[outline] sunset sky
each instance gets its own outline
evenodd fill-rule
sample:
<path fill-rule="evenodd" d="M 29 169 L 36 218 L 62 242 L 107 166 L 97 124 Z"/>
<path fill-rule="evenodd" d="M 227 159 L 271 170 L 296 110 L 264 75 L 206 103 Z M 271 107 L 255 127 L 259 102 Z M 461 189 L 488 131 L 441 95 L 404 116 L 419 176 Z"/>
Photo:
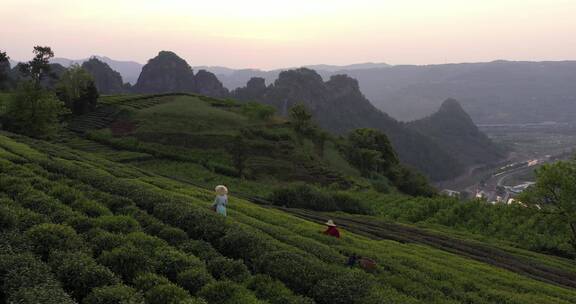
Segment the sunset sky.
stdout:
<path fill-rule="evenodd" d="M 190 65 L 218 65 L 239 68 L 259 68 L 268 69 L 313 64 L 347 64 L 365 62 L 386 62 L 392 64 L 416 64 L 485 61 L 498 59 L 519 60 L 559 60 L 576 59 L 576 0 L 345 0 L 292 0 L 288 1 L 266 0 L 195 1 L 163 0 L 101 0 L 95 1 L 73 0 L 2 0 L 0 6 L 0 48 L 15 60 L 29 60 L 33 45 L 47 45 L 52 47 L 58 57 L 76 59 L 96 55 L 102 55 L 121 60 L 132 60 L 144 63 L 161 50 L 172 50 L 188 61 Z"/>

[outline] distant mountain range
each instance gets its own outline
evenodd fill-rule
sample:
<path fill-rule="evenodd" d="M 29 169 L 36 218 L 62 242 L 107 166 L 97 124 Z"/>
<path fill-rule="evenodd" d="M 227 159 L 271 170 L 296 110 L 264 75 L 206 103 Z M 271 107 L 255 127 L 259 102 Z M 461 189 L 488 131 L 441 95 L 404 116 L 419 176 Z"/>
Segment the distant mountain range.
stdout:
<path fill-rule="evenodd" d="M 399 120 L 409 121 L 425 117 L 435 112 L 445 99 L 452 98 L 459 100 L 466 111 L 476 123 L 527 123 L 552 121 L 563 122 L 572 121 L 576 115 L 576 61 L 533 62 L 495 61 L 486 63 L 464 63 L 460 64 L 380 66 L 360 65 L 355 68 L 327 69 L 318 68 L 317 71 L 325 80 L 335 74 L 346 74 L 358 80 L 362 92 L 375 106 Z M 282 70 L 265 71 L 246 69 L 223 73 L 218 70 L 212 70 L 229 90 L 242 86 L 252 77 L 262 77 L 267 84 L 272 83 Z"/>
<path fill-rule="evenodd" d="M 390 65 L 383 63 L 365 63 L 339 66 L 335 65 L 312 65 L 307 67 L 316 71 L 325 80 L 336 74 L 346 74 L 358 80 L 361 91 L 375 106 L 400 121 L 409 121 L 419 119 L 434 113 L 445 99 L 453 98 L 459 101 L 475 123 L 482 124 L 514 123 L 565 122 L 572 121 L 576 114 L 576 61 L 556 61 L 540 62 L 506 61 L 492 61 L 494 62 L 427 65 Z M 255 69 L 235 69 L 219 66 L 192 66 L 192 70 L 205 70 L 214 74 L 226 89 L 231 90 L 244 86 L 253 77 L 263 78 L 266 85 L 273 83 L 280 73 L 291 68 L 267 71 Z M 121 74 L 124 81 L 134 85 L 137 81 L 143 65 L 132 61 L 120 61 L 100 56 L 95 56 Z M 67 66 L 73 63 L 81 63 L 89 59 L 72 60 L 64 58 L 56 58 L 52 61 Z M 10 61 L 13 67 L 17 62 Z"/>

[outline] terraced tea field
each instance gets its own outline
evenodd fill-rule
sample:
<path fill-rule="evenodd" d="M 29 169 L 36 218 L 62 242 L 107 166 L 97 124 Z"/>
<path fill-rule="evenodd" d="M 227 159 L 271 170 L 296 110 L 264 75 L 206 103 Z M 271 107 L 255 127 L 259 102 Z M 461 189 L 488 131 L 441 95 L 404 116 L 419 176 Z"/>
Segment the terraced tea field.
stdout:
<path fill-rule="evenodd" d="M 438 246 L 374 236 L 387 227 L 375 223 L 370 235 L 351 227 L 343 230 L 343 238 L 339 240 L 320 234 L 325 216 L 303 219 L 281 210 L 266 208 L 234 196 L 233 188 L 228 217 L 222 218 L 208 210 L 214 195 L 205 189 L 160 176 L 149 171 L 60 145 L 5 133 L 0 138 L 0 215 L 2 219 L 0 239 L 0 278 L 3 287 L 0 298 L 7 303 L 44 296 L 42 303 L 100 303 L 115 296 L 136 303 L 309 303 L 575 303 L 576 289 L 555 280 L 544 281 L 530 274 L 505 269 Z M 374 259 L 379 266 L 371 273 L 345 267 L 346 256 L 353 252 Z M 572 261 L 542 256 L 547 266 L 556 270 L 567 282 L 573 280 L 576 267 Z M 346 225 L 346 217 L 338 217 Z"/>

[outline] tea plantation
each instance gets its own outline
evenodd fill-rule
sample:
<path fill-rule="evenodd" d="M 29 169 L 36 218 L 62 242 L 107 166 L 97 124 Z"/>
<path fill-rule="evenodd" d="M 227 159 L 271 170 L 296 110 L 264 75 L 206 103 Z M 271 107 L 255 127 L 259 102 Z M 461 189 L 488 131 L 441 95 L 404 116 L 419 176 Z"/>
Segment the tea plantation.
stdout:
<path fill-rule="evenodd" d="M 346 231 L 340 241 L 320 234 L 321 224 L 301 219 L 281 211 L 262 207 L 231 195 L 229 217 L 220 217 L 210 211 L 212 192 L 129 165 L 110 161 L 100 157 L 56 144 L 5 133 L 0 138 L 0 229 L 0 278 L 2 286 L 0 297 L 2 303 L 323 303 L 574 303 L 576 292 L 574 288 L 540 281 L 455 254 L 423 245 L 386 240 L 375 240 Z M 379 266 L 372 272 L 344 267 L 346 256 L 353 252 L 373 258 Z M 574 271 L 574 264 L 557 261 L 557 267 L 565 266 Z"/>
<path fill-rule="evenodd" d="M 415 198 L 401 193 L 386 181 L 366 178 L 342 156 L 339 138 L 332 137 L 320 143 L 295 133 L 287 120 L 273 116 L 266 107 L 188 94 L 120 95 L 102 97 L 95 111 L 71 119 L 66 130 L 48 142 L 6 132 L 0 134 L 0 303 L 72 303 L 101 304 L 116 303 L 329 304 L 367 303 L 576 303 L 576 267 L 566 228 L 533 211 L 485 206 L 474 202 L 462 203 L 443 198 Z M 227 218 L 210 211 L 215 184 L 227 184 L 231 192 Z M 344 266 L 351 253 L 374 259 L 377 267 L 370 271 Z M 331 218 L 341 225 L 343 238 L 337 239 L 321 234 L 325 220 Z M 242 137 L 243 174 L 238 174 L 238 135 Z M 317 211 L 283 208 L 289 199 L 292 207 L 307 208 L 313 205 Z"/>

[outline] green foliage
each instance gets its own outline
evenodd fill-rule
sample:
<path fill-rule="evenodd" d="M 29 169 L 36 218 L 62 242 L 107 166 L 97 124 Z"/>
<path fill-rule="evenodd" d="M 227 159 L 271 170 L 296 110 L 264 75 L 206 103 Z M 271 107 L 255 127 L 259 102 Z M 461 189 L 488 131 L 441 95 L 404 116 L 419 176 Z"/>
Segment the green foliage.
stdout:
<path fill-rule="evenodd" d="M 40 285 L 22 288 L 21 288 L 13 294 L 9 303 L 34 304 L 38 303 L 47 304 L 74 304 L 75 302 L 71 299 L 69 295 L 65 293 L 62 289 L 56 288 L 55 289 L 53 285 L 48 284 Z"/>
<path fill-rule="evenodd" d="M 397 188 L 404 193 L 414 196 L 422 196 L 429 197 L 434 196 L 437 192 L 429 183 L 425 176 L 418 172 L 412 169 L 402 166 L 400 167 L 396 167 L 392 175 L 392 180 Z"/>
<path fill-rule="evenodd" d="M 245 265 L 239 260 L 235 260 L 223 257 L 218 257 L 213 259 L 208 262 L 207 267 L 210 272 L 216 279 L 221 280 L 225 280 L 225 279 L 240 283 L 247 280 L 250 275 L 250 273 Z"/>
<path fill-rule="evenodd" d="M 232 156 L 234 165 L 240 178 L 244 177 L 244 171 L 246 166 L 246 162 L 248 158 L 248 148 L 247 144 L 242 136 L 243 135 L 236 135 L 234 139 L 229 150 Z"/>
<path fill-rule="evenodd" d="M 181 288 L 173 284 L 164 284 L 156 286 L 149 290 L 145 294 L 145 298 L 148 303 L 169 304 L 176 304 L 185 303 L 184 301 L 191 299 L 189 294 Z"/>
<path fill-rule="evenodd" d="M 530 187 L 521 195 L 520 200 L 524 202 L 532 204 L 551 212 L 565 223 L 570 226 L 572 233 L 572 243 L 575 250 L 576 248 L 576 160 L 562 161 L 552 164 L 545 164 L 536 171 L 536 184 Z"/>
<path fill-rule="evenodd" d="M 327 272 L 316 264 L 316 262 L 307 258 L 303 255 L 295 252 L 285 251 L 277 251 L 264 254 L 258 259 L 256 267 L 259 272 L 265 273 L 283 282 L 291 289 L 297 293 L 302 294 L 308 294 L 319 281 L 328 276 Z"/>
<path fill-rule="evenodd" d="M 276 205 L 294 208 L 299 208 L 323 211 L 342 211 L 351 213 L 366 214 L 370 213 L 369 207 L 359 200 L 343 192 L 337 192 L 333 193 L 302 183 L 297 183 L 291 185 L 275 189 L 269 198 Z"/>
<path fill-rule="evenodd" d="M 243 103 L 240 110 L 242 114 L 247 116 L 252 119 L 264 120 L 268 120 L 275 114 L 276 110 L 274 107 L 265 104 L 253 102 L 246 102 L 248 103 Z"/>
<path fill-rule="evenodd" d="M 114 215 L 108 215 L 104 216 L 97 217 L 95 221 L 97 226 L 101 228 L 111 232 L 122 233 L 128 233 L 138 231 L 140 230 L 140 226 L 138 222 L 133 218 L 128 216 Z"/>
<path fill-rule="evenodd" d="M 240 285 L 236 283 L 229 281 L 222 281 L 220 282 L 214 282 L 207 285 L 200 291 L 199 296 L 205 299 L 210 303 L 217 304 L 256 304 L 261 302 L 256 299 L 247 289 Z"/>
<path fill-rule="evenodd" d="M 0 155 L 12 154 L 17 157 L 0 158 L 0 205 L 27 222 L 9 226 L 12 231 L 0 233 L 0 297 L 8 298 L 22 289 L 45 285 L 64 293 L 52 274 L 60 275 L 30 254 L 32 247 L 26 244 L 14 246 L 25 239 L 19 229 L 31 223 L 50 220 L 72 224 L 86 241 L 77 248 L 81 252 L 94 252 L 98 266 L 108 267 L 120 277 L 123 272 L 134 274 L 122 277 L 122 282 L 147 292 L 158 287 L 154 299 L 161 302 L 173 299 L 186 303 L 198 303 L 199 299 L 179 298 L 183 290 L 173 286 L 176 282 L 191 293 L 201 288 L 200 294 L 215 303 L 310 303 L 306 298 L 289 296 L 288 288 L 297 294 L 313 297 L 316 303 L 346 302 L 367 304 L 384 303 L 571 303 L 575 293 L 569 288 L 532 279 L 521 273 L 515 273 L 468 258 L 465 254 L 457 254 L 417 244 L 371 239 L 348 232 L 339 240 L 318 234 L 321 226 L 272 208 L 264 208 L 236 197 L 231 205 L 230 216 L 223 220 L 207 210 L 213 193 L 202 188 L 153 175 L 128 165 L 115 163 L 53 144 L 11 134 L 25 145 L 0 134 Z M 402 221 L 416 221 L 424 227 L 456 227 L 445 234 L 429 231 L 450 241 L 458 228 L 460 238 L 479 237 L 465 232 L 475 229 L 489 236 L 480 246 L 503 250 L 518 258 L 517 263 L 530 269 L 546 269 L 552 273 L 573 273 L 575 268 L 570 261 L 523 250 L 495 242 L 491 235 L 498 237 L 507 234 L 519 247 L 531 242 L 560 248 L 566 244 L 567 226 L 532 208 L 487 205 L 478 202 L 470 203 L 441 198 L 418 198 L 396 195 L 384 195 L 367 190 L 355 192 L 354 197 L 373 206 L 384 216 Z M 143 229 L 126 235 L 79 224 L 82 219 L 91 219 L 82 213 L 82 200 L 104 203 L 114 215 L 132 217 Z M 196 255 L 209 263 L 222 257 L 236 259 L 254 272 L 270 276 L 265 279 L 249 275 L 243 286 L 229 281 L 213 281 L 207 273 L 206 267 L 191 255 Z M 93 288 L 83 302 L 108 303 L 122 302 L 123 288 L 113 285 L 104 287 L 115 292 L 102 293 L 101 287 Z M 375 260 L 379 267 L 371 273 L 345 268 L 343 264 L 349 251 Z M 88 255 L 71 254 L 75 257 L 62 265 L 64 272 L 92 273 Z M 188 239 L 175 248 L 159 237 L 162 230 L 171 227 L 182 229 L 188 236 L 202 241 Z M 376 231 L 378 221 L 371 217 L 341 214 L 337 216 L 350 219 L 348 227 Z M 57 184 L 70 186 L 69 196 L 63 195 L 65 187 L 52 191 Z M 322 214 L 303 210 L 302 215 L 318 218 Z M 390 237 L 402 236 L 401 232 L 390 231 Z M 113 209 L 117 197 L 126 197 Z M 50 259 L 50 265 L 57 269 L 56 259 Z M 132 265 L 127 271 L 117 265 Z M 176 277 L 169 283 L 167 276 Z M 98 289 L 100 297 L 93 297 Z M 18 256 L 12 259 L 5 255 Z"/>
<path fill-rule="evenodd" d="M 184 270 L 178 273 L 177 277 L 176 282 L 186 290 L 192 294 L 196 294 L 198 292 L 206 285 L 214 281 L 213 277 L 208 272 L 207 270 L 202 267 L 197 267 Z"/>
<path fill-rule="evenodd" d="M 108 286 L 96 288 L 83 300 L 82 304 L 143 304 L 144 300 L 143 295 L 132 288 L 121 284 L 117 284 L 119 285 Z"/>
<path fill-rule="evenodd" d="M 52 277 L 48 266 L 29 253 L 22 254 L 8 254 L 0 255 L 0 301 L 4 303 L 47 303 L 51 304 L 60 303 L 75 303 L 63 290 L 57 281 Z"/>
<path fill-rule="evenodd" d="M 71 65 L 60 78 L 56 91 L 59 99 L 63 101 L 73 114 L 84 114 L 94 109 L 99 96 L 92 76 L 85 70 L 78 65 Z"/>
<path fill-rule="evenodd" d="M 188 235 L 181 229 L 173 227 L 164 227 L 158 232 L 158 236 L 162 239 L 167 241 L 168 243 L 172 245 L 177 246 L 183 243 L 188 240 Z"/>
<path fill-rule="evenodd" d="M 114 233 L 98 228 L 90 230 L 86 234 L 86 238 L 87 238 L 92 249 L 96 255 L 100 255 L 103 251 L 109 251 L 115 248 L 120 246 L 126 242 L 126 238 L 123 234 Z"/>
<path fill-rule="evenodd" d="M 348 136 L 348 140 L 350 147 L 348 152 L 350 161 L 359 168 L 364 175 L 368 175 L 372 172 L 376 172 L 386 174 L 391 168 L 399 163 L 398 158 L 390 142 L 385 134 L 374 129 L 363 128 L 365 129 L 357 129 L 351 132 Z"/>
<path fill-rule="evenodd" d="M 332 276 L 319 281 L 312 292 L 318 304 L 351 304 L 356 303 L 360 304 L 365 302 L 364 298 L 370 294 L 371 289 L 375 287 L 375 282 L 367 277 L 359 270 L 354 271 Z"/>
<path fill-rule="evenodd" d="M 133 284 L 138 290 L 147 291 L 158 285 L 170 284 L 170 282 L 167 278 L 151 272 L 143 273 L 136 276 L 134 280 Z"/>
<path fill-rule="evenodd" d="M 27 63 L 21 64 L 20 67 L 20 71 L 25 77 L 30 77 L 33 82 L 35 87 L 39 87 L 40 81 L 47 77 L 52 76 L 48 73 L 50 72 L 50 67 L 49 60 L 54 57 L 54 53 L 50 47 L 44 46 L 34 46 L 33 52 L 35 55 L 33 59 Z"/>
<path fill-rule="evenodd" d="M 9 71 L 10 65 L 9 61 L 10 57 L 4 51 L 0 51 L 0 90 L 3 89 L 7 87 L 6 83 L 9 77 L 9 75 L 10 69 Z"/>
<path fill-rule="evenodd" d="M 255 275 L 250 281 L 247 286 L 250 290 L 252 290 L 259 299 L 266 301 L 271 304 L 312 304 L 315 302 L 308 298 L 301 296 L 294 295 L 292 291 L 290 290 L 279 281 L 273 279 L 269 276 L 265 275 Z"/>
<path fill-rule="evenodd" d="M 0 231 L 4 231 L 16 228 L 18 226 L 19 220 L 15 210 L 11 209 L 4 205 L 0 205 Z"/>
<path fill-rule="evenodd" d="M 63 115 L 67 113 L 63 103 L 59 100 L 51 93 L 37 86 L 31 82 L 22 82 L 12 96 L 4 116 L 4 124 L 6 129 L 29 136 L 36 137 L 49 137 L 55 134 L 60 128 L 59 118 Z"/>
<path fill-rule="evenodd" d="M 305 135 L 309 133 L 313 128 L 312 119 L 312 115 L 303 103 L 299 103 L 290 108 L 289 113 L 289 118 L 292 125 L 294 129 L 298 134 Z"/>
<path fill-rule="evenodd" d="M 82 246 L 83 244 L 82 240 L 71 227 L 63 225 L 45 223 L 30 228 L 25 234 L 31 244 L 34 251 L 44 259 L 47 259 L 50 253 L 54 250 L 58 250 L 67 251 L 76 250 Z"/>
<path fill-rule="evenodd" d="M 109 285 L 114 285 L 120 283 L 119 279 L 108 269 L 100 265 L 90 256 L 84 253 L 72 252 L 61 252 L 57 251 L 50 254 L 50 265 L 57 278 L 63 285 L 64 289 L 68 291 L 76 299 L 80 301 L 94 288 Z"/>
<path fill-rule="evenodd" d="M 129 281 L 133 280 L 138 273 L 153 271 L 154 267 L 150 258 L 146 252 L 131 245 L 123 245 L 123 246 L 115 248 L 110 251 L 104 251 L 97 260 L 101 263 L 106 266 L 123 278 L 123 280 Z"/>
<path fill-rule="evenodd" d="M 344 147 L 345 153 L 349 161 L 360 170 L 363 176 L 379 180 L 385 178 L 389 180 L 401 191 L 407 194 L 415 196 L 432 196 L 437 192 L 428 182 L 426 178 L 421 174 L 400 164 L 397 156 L 391 144 L 386 135 L 379 131 L 365 128 L 352 131 L 348 136 L 348 142 Z"/>
<path fill-rule="evenodd" d="M 157 262 L 157 271 L 167 277 L 172 281 L 176 280 L 179 271 L 183 270 L 188 268 L 199 267 L 204 264 L 197 258 L 193 256 L 185 254 L 180 251 L 173 249 L 167 249 L 159 249 L 154 255 L 154 257 Z"/>

